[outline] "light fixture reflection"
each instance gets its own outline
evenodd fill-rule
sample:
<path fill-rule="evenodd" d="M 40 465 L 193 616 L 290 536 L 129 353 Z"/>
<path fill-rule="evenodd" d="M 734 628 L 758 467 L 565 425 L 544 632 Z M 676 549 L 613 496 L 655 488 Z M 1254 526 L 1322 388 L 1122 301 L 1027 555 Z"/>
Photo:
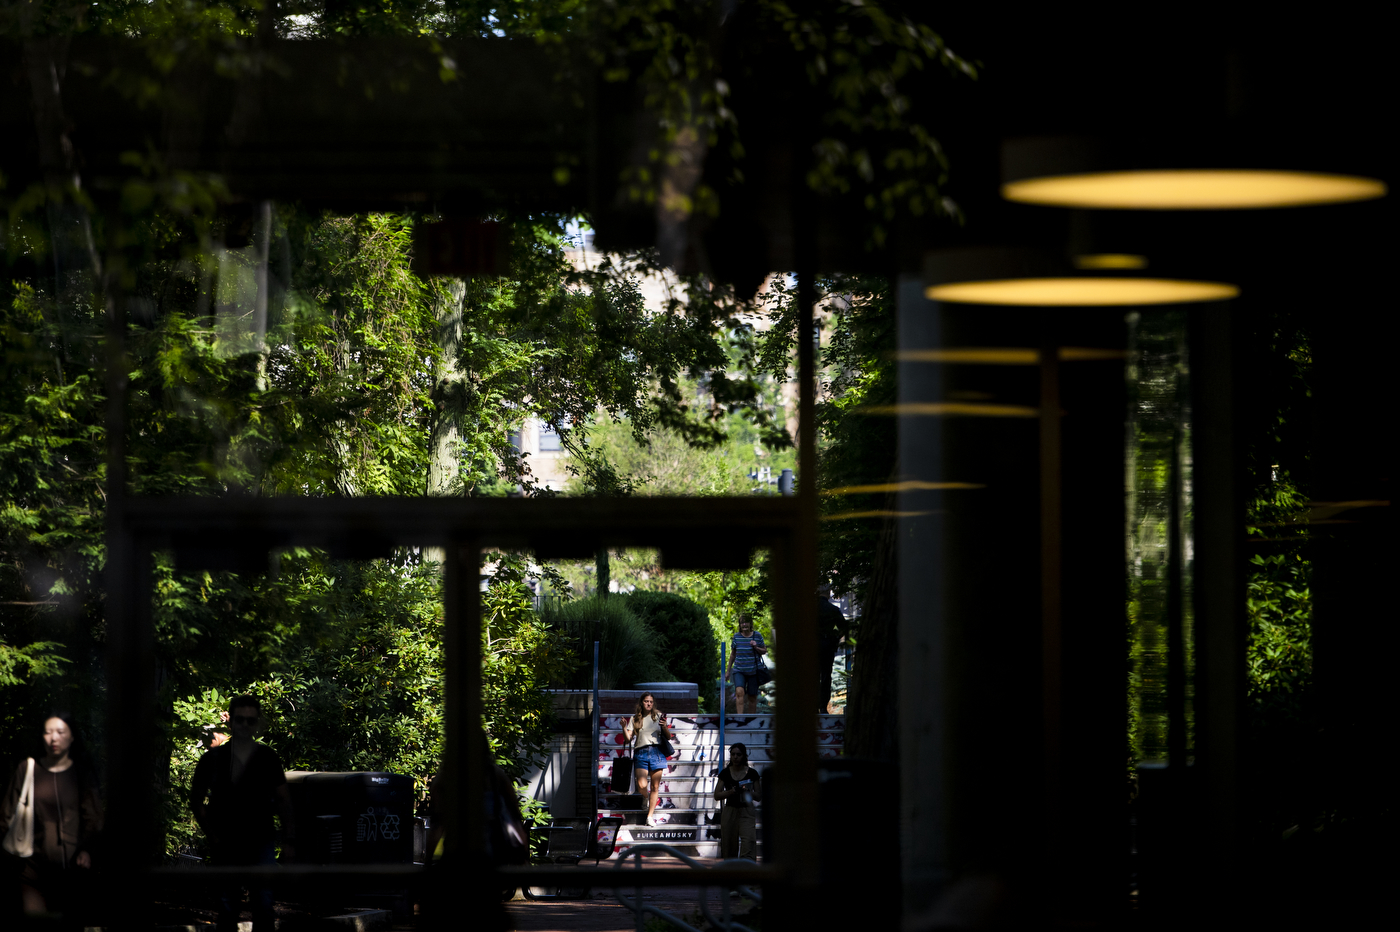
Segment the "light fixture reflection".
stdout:
<path fill-rule="evenodd" d="M 1047 277 L 955 282 L 928 287 L 925 292 L 928 299 L 954 303 L 1014 306 L 1129 306 L 1191 303 L 1226 300 L 1240 294 L 1237 286 L 1216 282 L 1145 278 L 1101 278 Z"/>
<path fill-rule="evenodd" d="M 1001 192 L 1006 199 L 1024 203 L 1077 208 L 1167 210 L 1218 209 L 1253 209 L 1345 203 L 1383 197 L 1388 187 L 1379 180 L 1357 176 L 1289 171 L 1255 170 L 1155 170 L 1102 172 L 1034 177 L 1004 183 Z"/>
<path fill-rule="evenodd" d="M 1092 254 L 1076 256 L 1073 261 L 1077 268 L 1089 270 L 1141 269 L 1148 267 L 1148 262 L 1146 256 L 1127 254 Z"/>

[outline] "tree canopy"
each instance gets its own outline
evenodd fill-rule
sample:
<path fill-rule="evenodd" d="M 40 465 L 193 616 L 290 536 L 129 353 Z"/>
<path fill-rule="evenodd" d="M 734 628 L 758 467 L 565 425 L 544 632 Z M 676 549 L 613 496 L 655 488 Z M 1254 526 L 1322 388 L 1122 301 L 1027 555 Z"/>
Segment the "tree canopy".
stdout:
<path fill-rule="evenodd" d="M 74 36 L 120 37 L 136 44 L 147 65 L 114 68 L 107 84 L 151 113 L 178 106 L 182 69 L 208 63 L 226 77 L 253 74 L 267 63 L 260 41 L 405 36 L 425 46 L 460 36 L 583 46 L 607 82 L 635 87 L 654 124 L 655 143 L 620 181 L 629 207 L 659 212 L 658 249 L 629 250 L 581 264 L 570 254 L 579 217 L 516 209 L 498 214 L 507 256 L 502 275 L 464 279 L 427 276 L 414 268 L 415 229 L 438 218 L 431 210 L 343 214 L 290 201 L 252 204 L 233 195 L 217 174 L 190 171 L 156 142 L 121 156 L 125 172 L 112 189 L 88 187 L 62 116 L 62 81 L 35 113 L 43 179 L 21 189 L 0 180 L 4 272 L 0 292 L 0 709 L 0 751 L 27 747 L 38 716 L 53 706 L 76 710 L 94 749 L 102 749 L 106 505 L 112 493 L 108 447 L 122 449 L 126 495 L 543 495 L 510 436 L 527 415 L 558 431 L 584 494 L 627 494 L 658 478 L 629 469 L 612 438 L 629 433 L 634 449 L 674 441 L 676 457 L 760 446 L 790 462 L 790 440 L 776 386 L 788 378 L 797 314 L 784 280 L 755 300 L 722 283 L 667 251 L 666 224 L 713 219 L 724 193 L 711 181 L 678 182 L 670 167 L 686 145 L 723 152 L 731 182 L 743 178 L 744 140 L 762 124 L 737 117 L 723 70 L 778 47 L 825 103 L 808 187 L 852 196 L 867 211 L 871 243 L 900 215 L 956 213 L 940 190 L 946 162 L 909 88 L 928 69 L 971 72 L 928 27 L 892 15 L 879 5 L 833 2 L 800 13 L 774 2 L 745 5 L 746 27 L 724 51 L 710 10 L 658 1 L 390 4 L 103 2 L 79 8 L 53 3 L 12 4 L 0 16 L 2 38 L 22 49 L 26 75 L 61 74 Z M 292 768 L 402 770 L 425 787 L 440 755 L 440 584 L 432 551 L 402 549 L 386 560 L 356 561 L 298 548 L 276 554 L 264 572 L 182 572 L 167 552 L 155 558 L 153 605 L 164 733 L 169 847 L 196 842 L 178 791 L 219 726 L 219 708 L 236 692 L 254 691 L 269 709 L 268 738 Z M 543 749 L 551 715 L 539 685 L 567 679 L 577 658 L 530 606 L 541 569 L 513 554 L 491 554 L 483 642 L 489 730 L 499 760 L 517 776 Z M 830 283 L 838 307 L 831 349 L 831 437 L 866 427 L 835 415 L 861 402 L 888 335 L 885 284 L 850 279 Z M 682 588 L 711 607 L 719 631 L 765 600 L 760 570 L 688 577 Z M 841 580 L 859 584 L 866 532 L 852 522 L 826 560 Z M 647 306 L 638 283 L 665 272 L 674 284 L 660 306 Z M 124 392 L 123 418 L 109 418 L 107 392 Z M 742 477 L 717 474 L 713 491 L 734 492 Z M 687 646 L 717 632 L 688 625 Z M 441 80 L 454 81 L 452 61 L 441 55 Z M 839 474 L 870 478 L 853 460 Z M 702 649 L 694 677 L 709 680 Z"/>

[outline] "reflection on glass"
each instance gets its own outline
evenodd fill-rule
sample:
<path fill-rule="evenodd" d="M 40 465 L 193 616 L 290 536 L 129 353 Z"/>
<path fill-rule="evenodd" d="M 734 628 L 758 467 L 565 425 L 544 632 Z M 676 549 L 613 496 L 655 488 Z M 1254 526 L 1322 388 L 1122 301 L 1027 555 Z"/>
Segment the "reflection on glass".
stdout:
<path fill-rule="evenodd" d="M 1126 447 L 1129 526 L 1127 536 L 1129 605 L 1129 743 L 1134 761 L 1166 762 L 1169 743 L 1168 662 L 1170 560 L 1181 560 L 1186 734 L 1183 743 L 1188 761 L 1194 756 L 1194 644 L 1191 605 L 1191 421 L 1184 313 L 1173 311 L 1129 314 L 1131 350 L 1128 372 L 1130 395 L 1129 427 Z M 1174 480 L 1180 497 L 1181 531 L 1179 540 L 1172 540 L 1169 527 Z"/>
<path fill-rule="evenodd" d="M 1091 254 L 1075 256 L 1074 263 L 1077 268 L 1089 270 L 1096 269 L 1141 269 L 1149 266 L 1146 256 L 1127 254 Z"/>
<path fill-rule="evenodd" d="M 1239 289 L 1234 285 L 1216 282 L 1146 278 L 1028 278 L 959 282 L 937 285 L 926 289 L 926 296 L 932 300 L 954 303 L 1039 307 L 1128 306 L 1191 303 L 1227 300 L 1238 295 Z"/>
<path fill-rule="evenodd" d="M 1002 185 L 1003 197 L 1018 202 L 1081 208 L 1170 210 L 1191 209 L 1241 209 L 1315 205 L 1366 200 L 1385 196 L 1388 187 L 1380 180 L 1354 176 L 1288 171 L 1234 170 L 1162 170 L 1083 173 L 1025 179 Z"/>

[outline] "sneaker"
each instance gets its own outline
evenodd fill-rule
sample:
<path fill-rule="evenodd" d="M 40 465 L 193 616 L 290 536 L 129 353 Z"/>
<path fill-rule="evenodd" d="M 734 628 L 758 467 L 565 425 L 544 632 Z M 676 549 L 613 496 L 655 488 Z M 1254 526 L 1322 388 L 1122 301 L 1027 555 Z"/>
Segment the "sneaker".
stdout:
<path fill-rule="evenodd" d="M 648 816 L 645 820 L 645 824 L 651 827 L 655 827 L 657 824 L 654 816 Z"/>

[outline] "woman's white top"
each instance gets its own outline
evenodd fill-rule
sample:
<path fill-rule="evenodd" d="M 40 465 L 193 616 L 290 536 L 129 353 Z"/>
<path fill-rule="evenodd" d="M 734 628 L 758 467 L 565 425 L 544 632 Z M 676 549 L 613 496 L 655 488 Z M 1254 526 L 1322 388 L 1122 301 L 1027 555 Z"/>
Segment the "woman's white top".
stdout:
<path fill-rule="evenodd" d="M 655 719 L 650 715 L 644 715 L 640 727 L 636 732 L 636 747 L 645 747 L 659 744 L 662 725 L 658 714 Z"/>

